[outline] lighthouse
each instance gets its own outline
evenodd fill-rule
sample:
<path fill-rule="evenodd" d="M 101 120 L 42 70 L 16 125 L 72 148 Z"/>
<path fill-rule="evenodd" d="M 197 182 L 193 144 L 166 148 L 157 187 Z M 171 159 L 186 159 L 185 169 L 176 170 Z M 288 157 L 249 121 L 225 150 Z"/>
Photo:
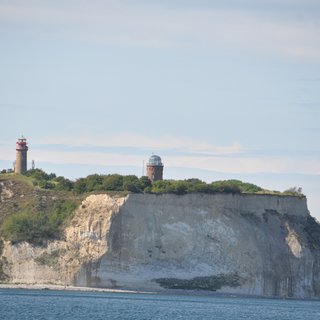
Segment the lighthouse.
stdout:
<path fill-rule="evenodd" d="M 15 173 L 17 173 L 21 174 L 27 171 L 27 150 L 28 152 L 27 139 L 22 136 L 16 143 L 16 154 L 15 169 Z"/>
<path fill-rule="evenodd" d="M 163 180 L 163 165 L 160 157 L 156 155 L 152 155 L 149 159 L 148 163 L 147 164 L 147 174 L 148 178 L 152 181 L 161 180 Z"/>

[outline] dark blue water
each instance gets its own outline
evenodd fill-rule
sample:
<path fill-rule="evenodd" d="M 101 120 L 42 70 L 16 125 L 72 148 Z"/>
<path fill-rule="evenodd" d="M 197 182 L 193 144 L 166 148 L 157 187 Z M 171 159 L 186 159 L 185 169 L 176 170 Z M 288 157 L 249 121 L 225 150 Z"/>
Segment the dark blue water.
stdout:
<path fill-rule="evenodd" d="M 246 319 L 307 320 L 320 320 L 320 301 L 314 301 L 261 299 L 227 298 L 208 296 L 141 294 L 125 293 L 74 292 L 62 291 L 44 291 L 28 290 L 0 289 L 0 319 L 7 320 L 61 319 L 65 320 L 76 319 L 134 319 L 192 319 L 196 320 L 211 319 L 220 320 Z"/>

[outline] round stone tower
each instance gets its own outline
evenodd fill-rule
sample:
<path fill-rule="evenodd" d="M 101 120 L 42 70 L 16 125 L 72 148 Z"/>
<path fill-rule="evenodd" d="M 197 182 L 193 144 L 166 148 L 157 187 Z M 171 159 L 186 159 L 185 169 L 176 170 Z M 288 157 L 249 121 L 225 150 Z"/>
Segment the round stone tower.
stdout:
<path fill-rule="evenodd" d="M 161 180 L 163 180 L 163 167 L 164 167 L 159 156 L 155 155 L 153 155 L 149 158 L 149 162 L 147 164 L 147 174 L 148 178 L 152 181 Z"/>
<path fill-rule="evenodd" d="M 27 150 L 28 152 L 27 139 L 22 136 L 16 143 L 16 154 L 15 169 L 15 173 L 19 173 L 19 174 L 23 173 L 27 171 Z"/>

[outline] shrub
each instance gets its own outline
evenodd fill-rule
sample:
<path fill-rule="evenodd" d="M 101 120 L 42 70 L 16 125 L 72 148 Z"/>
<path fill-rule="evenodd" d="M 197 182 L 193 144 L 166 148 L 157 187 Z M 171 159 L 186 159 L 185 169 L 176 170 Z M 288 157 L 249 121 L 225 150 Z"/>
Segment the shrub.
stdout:
<path fill-rule="evenodd" d="M 31 243 L 38 244 L 42 241 L 42 236 L 45 235 L 45 238 L 50 238 L 51 234 L 50 230 L 43 225 L 47 225 L 45 218 L 39 214 L 30 215 L 26 212 L 22 212 L 11 215 L 3 222 L 1 229 L 1 233 L 3 237 L 7 240 L 14 242 L 26 241 Z"/>
<path fill-rule="evenodd" d="M 103 181 L 103 190 L 108 191 L 123 191 L 123 176 L 122 176 L 118 174 L 112 174 L 114 175 L 110 175 L 104 176 Z"/>
<path fill-rule="evenodd" d="M 239 186 L 235 181 L 231 180 L 226 180 L 224 181 L 218 181 L 211 183 L 210 188 L 211 186 L 211 191 L 217 193 L 232 193 L 232 194 L 236 193 L 240 193 L 241 191 Z"/>
<path fill-rule="evenodd" d="M 31 169 L 24 173 L 25 175 L 34 179 L 38 181 L 44 180 L 46 181 L 50 179 L 50 175 L 45 172 L 41 169 Z"/>
<path fill-rule="evenodd" d="M 71 191 L 74 187 L 74 182 L 73 182 L 70 180 L 61 176 L 54 178 L 54 182 L 56 183 L 55 189 L 59 191 Z"/>
<path fill-rule="evenodd" d="M 81 194 L 86 192 L 88 191 L 87 189 L 86 180 L 85 178 L 81 178 L 77 180 L 76 181 L 74 184 L 74 190 L 77 194 Z"/>
<path fill-rule="evenodd" d="M 45 244 L 46 240 L 54 239 L 58 239 L 61 237 L 62 227 L 67 218 L 69 218 L 77 205 L 75 202 L 62 200 L 55 203 L 50 213 L 23 211 L 11 215 L 6 218 L 3 223 L 0 230 L 2 235 L 5 239 L 15 243 L 25 241 L 37 245 L 41 245 Z"/>
<path fill-rule="evenodd" d="M 283 193 L 287 195 L 291 195 L 300 197 L 304 197 L 304 194 L 302 192 L 302 188 L 300 187 L 292 187 L 288 189 L 283 192 Z"/>

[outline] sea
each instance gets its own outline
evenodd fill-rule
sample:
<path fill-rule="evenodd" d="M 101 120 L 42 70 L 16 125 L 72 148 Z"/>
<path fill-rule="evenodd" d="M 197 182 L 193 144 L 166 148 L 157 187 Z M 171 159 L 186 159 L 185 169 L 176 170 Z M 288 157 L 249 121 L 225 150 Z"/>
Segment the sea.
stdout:
<path fill-rule="evenodd" d="M 223 320 L 255 319 L 290 320 L 320 320 L 320 301 L 273 299 L 226 297 L 222 297 L 191 294 L 187 295 L 129 293 L 95 292 L 41 290 L 0 289 L 0 320 L 35 320 L 39 319 L 48 320 L 92 319 L 96 320 L 115 319 L 130 319 L 135 320 L 146 319 L 185 319 L 202 320 L 206 319 Z"/>

